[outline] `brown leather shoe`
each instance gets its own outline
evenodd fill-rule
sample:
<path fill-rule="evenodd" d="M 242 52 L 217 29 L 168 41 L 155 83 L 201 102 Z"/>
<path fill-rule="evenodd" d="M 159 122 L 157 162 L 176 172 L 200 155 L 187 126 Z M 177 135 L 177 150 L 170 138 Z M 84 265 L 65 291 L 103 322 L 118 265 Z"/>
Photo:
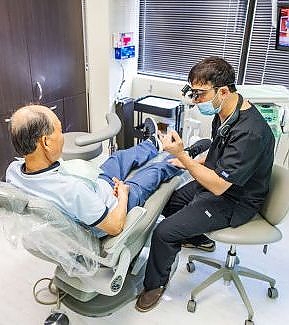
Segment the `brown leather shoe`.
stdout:
<path fill-rule="evenodd" d="M 135 307 L 138 311 L 143 312 L 149 311 L 155 307 L 159 301 L 162 295 L 165 290 L 165 287 L 155 289 L 146 291 L 145 288 L 142 292 L 138 298 Z"/>

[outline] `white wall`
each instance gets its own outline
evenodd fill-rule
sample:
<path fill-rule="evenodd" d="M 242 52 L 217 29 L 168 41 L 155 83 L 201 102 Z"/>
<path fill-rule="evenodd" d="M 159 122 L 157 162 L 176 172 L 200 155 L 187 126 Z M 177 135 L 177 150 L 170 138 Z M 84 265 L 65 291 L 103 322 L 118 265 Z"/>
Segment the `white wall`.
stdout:
<path fill-rule="evenodd" d="M 86 3 L 87 37 L 87 53 L 89 66 L 88 75 L 89 100 L 90 120 L 90 131 L 96 131 L 102 128 L 105 124 L 104 114 L 108 111 L 109 103 L 109 76 L 110 62 L 108 54 L 110 49 L 110 40 L 108 36 L 110 32 L 109 23 L 109 1 L 102 0 L 98 1 L 92 0 L 87 0 Z"/>

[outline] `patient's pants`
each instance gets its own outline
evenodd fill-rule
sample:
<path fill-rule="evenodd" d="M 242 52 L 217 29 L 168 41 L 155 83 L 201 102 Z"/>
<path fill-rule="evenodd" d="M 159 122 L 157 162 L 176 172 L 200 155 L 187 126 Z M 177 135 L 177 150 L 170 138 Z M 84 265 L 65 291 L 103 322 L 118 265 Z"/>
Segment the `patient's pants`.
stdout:
<path fill-rule="evenodd" d="M 150 253 L 147 265 L 144 286 L 147 290 L 152 290 L 161 286 L 165 286 L 168 281 L 171 268 L 177 253 L 180 251 L 182 242 L 195 236 L 211 231 L 228 227 L 235 204 L 221 196 L 216 196 L 207 191 L 200 191 L 200 186 L 194 181 L 187 184 L 178 190 L 175 191 L 163 212 L 168 217 L 160 222 L 153 233 L 151 244 Z"/>
<path fill-rule="evenodd" d="M 158 151 L 151 141 L 147 140 L 142 142 L 138 145 L 125 150 L 121 150 L 117 151 L 106 160 L 102 166 L 100 166 L 104 173 L 99 176 L 107 181 L 113 188 L 114 184 L 111 178 L 116 177 L 130 186 L 128 205 L 128 210 L 136 206 L 142 206 L 146 200 L 159 186 L 163 182 L 182 172 L 180 169 L 170 164 L 166 161 L 155 162 L 149 163 L 143 166 L 147 162 L 158 155 Z M 132 170 L 144 166 L 136 171 L 134 175 L 128 178 L 127 177 Z"/>

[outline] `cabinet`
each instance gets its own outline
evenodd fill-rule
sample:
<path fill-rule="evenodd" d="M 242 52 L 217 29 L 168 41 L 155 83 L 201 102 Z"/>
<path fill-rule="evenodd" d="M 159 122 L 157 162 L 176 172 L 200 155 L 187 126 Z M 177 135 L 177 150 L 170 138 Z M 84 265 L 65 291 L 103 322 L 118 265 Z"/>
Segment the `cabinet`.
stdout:
<path fill-rule="evenodd" d="M 69 131 L 87 131 L 87 111 L 85 77 L 85 68 L 83 44 L 82 11 L 82 5 L 81 0 L 0 0 L 0 46 L 1 50 L 0 63 L 0 145 L 1 149 L 0 162 L 0 176 L 2 177 L 8 164 L 15 154 L 9 143 L 7 121 L 15 109 L 29 103 L 40 103 L 52 108 L 62 122 L 64 132 Z"/>

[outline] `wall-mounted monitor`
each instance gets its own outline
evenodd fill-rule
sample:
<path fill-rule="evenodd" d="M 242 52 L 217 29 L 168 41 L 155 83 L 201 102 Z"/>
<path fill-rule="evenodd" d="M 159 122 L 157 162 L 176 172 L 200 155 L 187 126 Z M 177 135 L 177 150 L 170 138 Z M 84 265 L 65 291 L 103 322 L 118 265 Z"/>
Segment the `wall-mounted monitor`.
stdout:
<path fill-rule="evenodd" d="M 280 50 L 289 51 L 289 2 L 285 3 L 279 3 L 277 9 L 277 19 L 276 38 L 276 49 Z"/>

